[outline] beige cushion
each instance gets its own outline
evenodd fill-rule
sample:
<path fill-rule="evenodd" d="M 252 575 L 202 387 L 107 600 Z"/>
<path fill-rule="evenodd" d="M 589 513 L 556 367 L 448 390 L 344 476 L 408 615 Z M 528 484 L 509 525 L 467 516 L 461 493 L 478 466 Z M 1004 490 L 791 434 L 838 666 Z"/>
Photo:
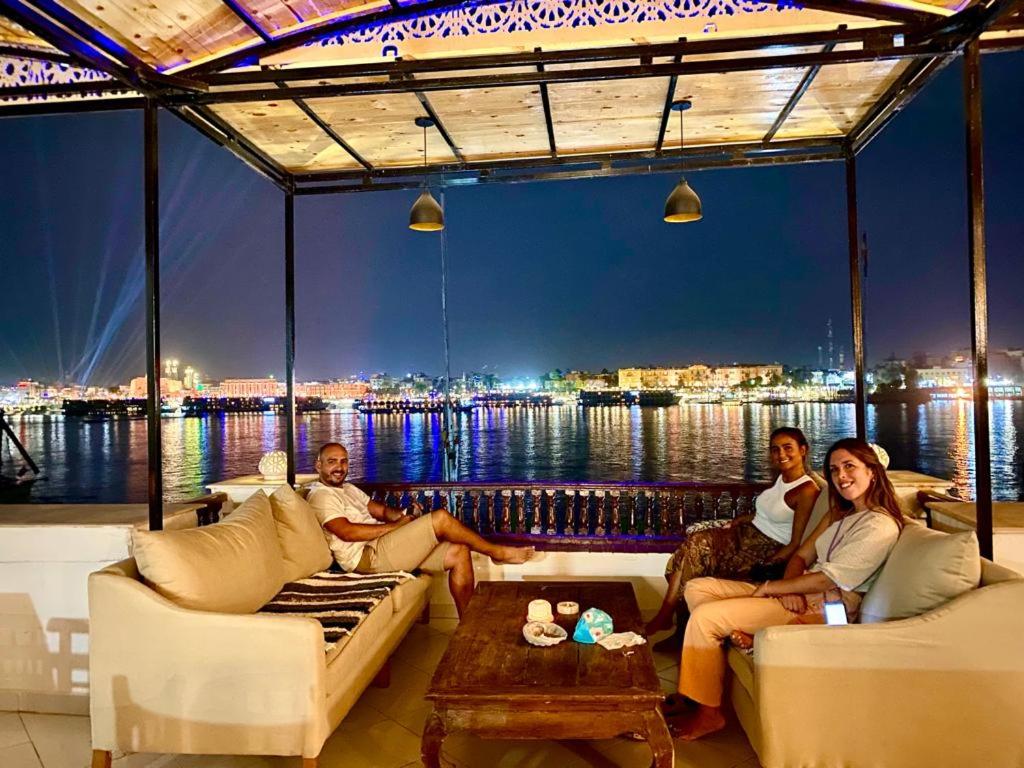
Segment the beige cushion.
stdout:
<path fill-rule="evenodd" d="M 270 501 L 283 557 L 284 579 L 289 582 L 304 578 L 329 568 L 333 559 L 327 540 L 314 512 L 306 500 L 285 483 L 271 494 Z"/>
<path fill-rule="evenodd" d="M 819 523 L 828 512 L 829 502 L 828 486 L 826 481 L 816 472 L 812 470 L 807 473 L 818 487 L 820 492 L 812 509 L 811 514 L 804 532 L 802 543 L 808 539 Z"/>
<path fill-rule="evenodd" d="M 178 605 L 189 609 L 236 614 L 255 612 L 278 592 L 285 582 L 281 548 L 269 499 L 260 489 L 235 510 L 227 520 L 206 527 L 175 531 L 154 531 L 134 530 L 133 535 L 133 551 L 140 573 L 151 588 Z"/>
<path fill-rule="evenodd" d="M 978 587 L 981 575 L 981 564 L 978 542 L 974 532 L 945 534 L 916 525 L 906 525 L 878 578 L 863 600 L 860 611 L 862 623 L 872 623 L 915 616 L 931 611 L 965 592 Z"/>

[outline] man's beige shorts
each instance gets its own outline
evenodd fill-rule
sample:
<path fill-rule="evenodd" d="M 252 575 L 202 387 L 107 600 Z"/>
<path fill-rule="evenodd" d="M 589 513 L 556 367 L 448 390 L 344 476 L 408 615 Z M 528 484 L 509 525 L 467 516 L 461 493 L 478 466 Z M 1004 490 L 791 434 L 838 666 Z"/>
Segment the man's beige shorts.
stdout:
<path fill-rule="evenodd" d="M 431 516 L 425 515 L 366 544 L 356 571 L 363 573 L 377 573 L 401 570 L 410 571 L 417 569 L 431 573 L 443 573 L 445 557 L 449 546 L 447 542 L 439 542 L 433 528 Z"/>

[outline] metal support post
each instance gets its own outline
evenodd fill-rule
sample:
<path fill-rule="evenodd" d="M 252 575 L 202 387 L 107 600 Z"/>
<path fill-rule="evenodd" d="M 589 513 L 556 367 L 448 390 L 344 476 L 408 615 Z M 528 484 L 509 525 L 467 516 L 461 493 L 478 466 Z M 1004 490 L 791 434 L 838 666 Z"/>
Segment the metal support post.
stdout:
<path fill-rule="evenodd" d="M 982 99 L 979 42 L 976 38 L 966 46 L 964 54 L 964 85 L 968 198 L 968 241 L 970 262 L 971 312 L 971 329 L 973 370 L 974 430 L 977 534 L 982 556 L 991 559 L 993 555 L 992 501 L 988 383 L 988 327 L 983 163 Z"/>
<path fill-rule="evenodd" d="M 855 364 L 855 394 L 856 436 L 866 441 L 866 405 L 865 382 L 863 301 L 861 256 L 859 245 L 856 176 L 856 156 L 850 151 L 845 158 L 848 226 L 848 237 L 853 349 Z"/>
<path fill-rule="evenodd" d="M 146 296 L 146 347 L 148 498 L 149 530 L 161 530 L 163 526 L 163 488 L 162 463 L 160 367 L 159 248 L 159 179 L 158 108 L 155 101 L 147 100 L 144 110 L 144 206 L 145 232 Z"/>
<path fill-rule="evenodd" d="M 286 362 L 286 432 L 287 478 L 288 485 L 295 485 L 295 421 L 296 417 L 294 364 L 295 360 L 295 281 L 294 242 L 294 193 L 288 190 L 285 195 L 285 291 L 286 313 L 286 338 L 285 342 Z"/>

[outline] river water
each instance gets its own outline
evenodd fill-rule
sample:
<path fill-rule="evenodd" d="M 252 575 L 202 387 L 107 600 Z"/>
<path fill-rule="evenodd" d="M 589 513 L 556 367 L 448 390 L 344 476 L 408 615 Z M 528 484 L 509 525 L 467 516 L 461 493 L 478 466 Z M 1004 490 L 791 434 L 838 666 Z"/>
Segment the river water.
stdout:
<path fill-rule="evenodd" d="M 818 468 L 831 441 L 855 433 L 853 404 L 805 404 L 783 405 L 685 405 L 669 408 L 588 408 L 557 406 L 547 409 L 480 409 L 459 417 L 462 446 L 459 479 L 481 482 L 507 480 L 540 481 L 768 481 L 767 443 L 770 431 L 781 424 L 801 426 L 811 443 L 813 465 Z M 58 417 L 11 417 L 14 429 L 46 476 L 32 490 L 33 502 L 140 502 L 146 500 L 146 420 L 120 419 L 92 422 Z M 351 478 L 386 481 L 435 481 L 441 479 L 440 422 L 438 415 L 362 415 L 351 410 L 301 415 L 297 430 L 298 471 L 311 471 L 316 448 L 328 439 L 343 442 L 351 448 Z M 208 482 L 255 472 L 262 453 L 284 447 L 284 422 L 279 416 L 236 414 L 199 418 L 163 418 L 165 495 L 175 501 L 202 495 Z M 914 406 L 894 404 L 868 407 L 868 437 L 887 449 L 893 469 L 910 469 L 946 478 L 966 497 L 973 497 L 973 423 L 971 403 L 959 401 Z M 998 401 L 990 405 L 994 498 L 1005 500 L 1024 500 L 1024 402 Z M 10 448 L 4 440 L 1 466 L 10 473 Z"/>

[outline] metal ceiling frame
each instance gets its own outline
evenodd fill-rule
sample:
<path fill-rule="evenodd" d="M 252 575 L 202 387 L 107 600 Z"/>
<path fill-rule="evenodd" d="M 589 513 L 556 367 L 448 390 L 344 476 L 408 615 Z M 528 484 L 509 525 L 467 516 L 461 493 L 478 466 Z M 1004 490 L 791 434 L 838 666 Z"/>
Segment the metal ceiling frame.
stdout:
<path fill-rule="evenodd" d="M 761 57 L 756 67 L 750 57 L 718 61 L 686 61 L 700 47 L 682 42 L 665 55 L 673 60 L 667 64 L 653 64 L 655 46 L 639 47 L 639 66 L 614 65 L 567 72 L 547 69 L 553 57 L 533 51 L 535 73 L 416 79 L 415 64 L 403 64 L 382 83 L 294 87 L 284 78 L 259 81 L 260 89 L 242 92 L 245 100 L 291 98 L 340 146 L 348 145 L 301 100 L 326 94 L 414 92 L 427 112 L 433 112 L 425 91 L 530 84 L 545 89 L 548 83 L 669 76 L 669 102 L 673 98 L 677 76 L 794 65 L 808 70 L 761 142 L 664 151 L 665 118 L 663 114 L 656 148 L 642 153 L 558 156 L 548 104 L 545 111 L 551 154 L 540 158 L 494 163 L 466 163 L 448 134 L 438 125 L 459 163 L 425 170 L 441 175 L 447 185 L 511 183 L 677 171 L 684 168 L 744 167 L 768 164 L 845 161 L 853 334 L 857 381 L 855 409 L 858 437 L 866 438 L 861 257 L 857 242 L 856 155 L 920 89 L 957 55 L 964 54 L 969 239 L 975 431 L 984 449 L 976 452 L 978 534 L 983 556 L 992 557 L 992 510 L 987 387 L 988 329 L 985 260 L 981 114 L 980 35 L 995 23 L 1018 23 L 1021 0 L 993 0 L 939 21 L 901 18 L 912 25 L 875 32 L 862 51 L 836 52 L 838 29 L 817 53 Z M 270 40 L 260 33 L 261 44 L 192 69 L 191 78 L 169 77 L 157 73 L 124 50 L 112 52 L 109 39 L 50 0 L 0 0 L 0 7 L 10 17 L 79 63 L 113 77 L 121 90 L 134 89 L 139 97 L 0 106 L 0 115 L 25 114 L 53 106 L 59 111 L 103 110 L 141 101 L 144 115 L 148 469 L 149 528 L 163 527 L 162 449 L 160 443 L 158 108 L 163 106 L 242 159 L 284 191 L 287 427 L 288 482 L 295 481 L 295 347 L 294 200 L 296 196 L 402 189 L 422 184 L 423 168 L 373 169 L 363 160 L 363 172 L 291 174 L 206 106 L 239 98 L 236 92 L 209 92 L 210 85 L 194 76 L 245 58 L 301 45 L 303 41 L 368 22 L 371 16 L 390 19 L 463 4 L 446 0 L 434 0 L 403 8 L 392 2 L 387 12 L 342 20 Z M 775 135 L 820 68 L 831 63 L 909 57 L 915 59 L 847 136 L 813 141 L 774 141 Z M 83 95 L 64 86 L 39 94 L 32 88 L 0 89 L 0 99 L 6 95 Z M 807 7 L 825 7 L 849 13 L 854 0 L 803 0 Z M 476 57 L 477 68 L 512 66 L 509 57 Z M 605 52 L 585 62 L 617 61 Z M 235 0 L 224 0 L 237 15 L 246 16 Z M 765 48 L 778 46 L 781 35 Z M 457 68 L 465 70 L 468 57 Z"/>

